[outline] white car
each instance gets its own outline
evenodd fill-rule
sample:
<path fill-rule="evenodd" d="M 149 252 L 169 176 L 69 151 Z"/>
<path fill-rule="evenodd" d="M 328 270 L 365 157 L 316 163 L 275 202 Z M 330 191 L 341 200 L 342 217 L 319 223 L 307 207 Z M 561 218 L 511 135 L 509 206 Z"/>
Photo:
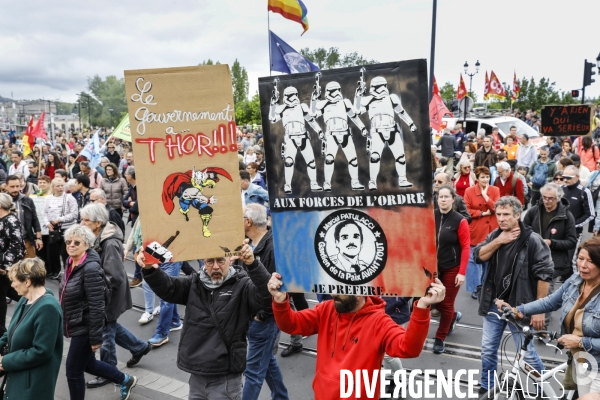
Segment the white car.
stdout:
<path fill-rule="evenodd" d="M 465 120 L 462 118 L 444 117 L 442 120 L 442 131 L 446 128 L 452 128 L 458 123 L 463 124 L 463 131 L 466 134 L 473 132 L 477 133 L 480 128 L 485 129 L 487 135 L 491 134 L 493 128 L 497 127 L 503 140 L 510 132 L 510 127 L 514 125 L 517 129 L 517 136 L 520 137 L 524 132 L 528 135 L 531 143 L 535 145 L 538 149 L 546 144 L 546 140 L 535 130 L 518 118 L 506 116 L 474 116 L 466 118 L 466 129 L 465 126 Z M 432 138 L 433 144 L 436 144 L 443 133 L 432 130 Z"/>

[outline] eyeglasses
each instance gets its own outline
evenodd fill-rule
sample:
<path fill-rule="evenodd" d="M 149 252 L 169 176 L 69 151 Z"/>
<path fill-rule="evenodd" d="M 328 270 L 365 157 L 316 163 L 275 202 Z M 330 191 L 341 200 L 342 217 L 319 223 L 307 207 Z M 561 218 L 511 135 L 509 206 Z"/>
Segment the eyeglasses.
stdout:
<path fill-rule="evenodd" d="M 542 201 L 545 202 L 552 202 L 557 200 L 557 198 L 556 197 L 552 197 L 542 196 Z"/>
<path fill-rule="evenodd" d="M 554 181 L 563 181 L 566 179 L 563 177 L 556 177 L 555 176 Z"/>
<path fill-rule="evenodd" d="M 563 175 L 563 180 L 570 180 L 574 178 L 574 176 L 569 176 Z"/>
<path fill-rule="evenodd" d="M 469 166 L 463 166 L 462 169 L 466 169 L 469 170 L 472 168 Z"/>
<path fill-rule="evenodd" d="M 65 244 L 68 246 L 70 246 L 72 244 L 77 247 L 79 247 L 82 243 L 81 241 L 75 240 L 65 240 Z"/>
<path fill-rule="evenodd" d="M 225 264 L 225 258 L 219 258 L 215 259 L 207 259 L 205 260 L 205 264 L 208 266 L 212 266 L 216 263 L 221 266 Z"/>

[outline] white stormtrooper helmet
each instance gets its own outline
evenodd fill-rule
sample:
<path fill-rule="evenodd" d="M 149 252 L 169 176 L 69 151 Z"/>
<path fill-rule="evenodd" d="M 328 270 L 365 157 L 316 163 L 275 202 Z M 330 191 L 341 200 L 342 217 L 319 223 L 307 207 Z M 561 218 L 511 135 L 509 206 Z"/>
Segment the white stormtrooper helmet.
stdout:
<path fill-rule="evenodd" d="M 386 78 L 381 77 L 376 77 L 371 80 L 369 94 L 376 98 L 382 98 L 389 95 Z"/>
<path fill-rule="evenodd" d="M 341 87 L 339 83 L 334 81 L 327 83 L 325 90 L 326 94 L 325 95 L 326 99 L 334 103 L 342 100 Z"/>
<path fill-rule="evenodd" d="M 284 99 L 284 103 L 289 106 L 295 106 L 299 104 L 299 101 L 298 92 L 296 88 L 291 86 L 286 88 L 285 89 L 283 93 Z"/>

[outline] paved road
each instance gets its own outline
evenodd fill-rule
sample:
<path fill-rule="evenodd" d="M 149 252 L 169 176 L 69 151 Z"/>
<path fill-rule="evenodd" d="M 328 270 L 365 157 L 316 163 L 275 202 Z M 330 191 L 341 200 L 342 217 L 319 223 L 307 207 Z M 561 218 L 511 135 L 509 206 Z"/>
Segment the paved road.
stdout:
<path fill-rule="evenodd" d="M 457 328 L 447 339 L 448 353 L 441 355 L 432 354 L 433 337 L 437 328 L 436 318 L 432 320 L 424 350 L 419 358 L 403 360 L 404 367 L 411 369 L 439 369 L 446 370 L 471 369 L 479 371 L 480 365 L 481 337 L 482 318 L 477 315 L 477 301 L 471 299 L 469 294 L 462 289 L 456 300 L 457 309 L 463 313 L 463 319 Z M 131 400 L 146 399 L 166 400 L 177 399 L 187 399 L 189 374 L 178 369 L 176 365 L 177 350 L 181 331 L 170 333 L 170 342 L 152 351 L 133 369 L 127 369 L 124 364 L 130 357 L 129 353 L 118 347 L 119 368 L 138 377 L 139 383 L 133 391 Z M 315 370 L 316 352 L 316 336 L 304 339 L 305 351 L 288 358 L 277 356 L 291 400 L 313 399 L 311 385 Z M 134 308 L 126 312 L 118 321 L 141 339 L 151 339 L 156 327 L 157 319 L 143 326 L 137 322 L 142 313 L 143 295 L 141 288 L 136 288 L 132 290 Z M 115 386 L 108 385 L 103 388 L 88 390 L 86 399 L 104 399 L 119 398 Z M 565 358 L 551 349 L 541 345 L 535 345 L 545 362 L 561 363 Z M 55 397 L 62 400 L 69 397 L 63 362 L 59 376 Z M 265 384 L 260 396 L 261 400 L 270 399 L 270 392 Z M 550 328 L 558 331 L 558 315 L 555 311 Z M 132 261 L 126 261 L 127 274 L 133 275 L 134 266 Z M 48 281 L 48 287 L 58 293 L 58 284 L 54 281 Z M 516 348 L 510 340 L 507 350 L 514 353 Z M 289 336 L 282 333 L 281 338 L 282 344 L 288 342 Z M 309 303 L 312 307 L 316 302 L 314 298 L 308 295 Z M 503 356 L 503 368 L 509 368 L 509 363 Z M 8 315 L 12 316 L 14 304 L 9 306 Z M 70 341 L 65 338 L 65 356 Z M 184 312 L 184 307 L 180 307 L 181 316 Z"/>

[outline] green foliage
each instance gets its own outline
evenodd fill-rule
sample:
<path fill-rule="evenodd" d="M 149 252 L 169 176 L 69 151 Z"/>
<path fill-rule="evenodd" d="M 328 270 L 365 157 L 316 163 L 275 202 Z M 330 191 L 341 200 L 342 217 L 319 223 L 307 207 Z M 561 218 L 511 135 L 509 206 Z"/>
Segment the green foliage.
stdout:
<path fill-rule="evenodd" d="M 218 61 L 214 62 L 209 58 L 208 60 L 204 60 L 204 61 L 198 64 L 199 66 L 210 65 L 218 65 L 222 64 Z"/>
<path fill-rule="evenodd" d="M 261 125 L 261 117 L 260 102 L 258 92 L 257 92 L 250 101 L 245 101 L 240 103 L 236 103 L 235 112 L 236 125 L 256 124 Z"/>
<path fill-rule="evenodd" d="M 439 87 L 440 97 L 448 104 L 454 99 L 456 98 L 456 91 L 452 83 L 450 82 L 446 82 L 440 89 Z"/>
<path fill-rule="evenodd" d="M 55 102 L 57 113 L 57 115 L 71 115 L 75 104 L 71 103 L 61 102 Z"/>
<path fill-rule="evenodd" d="M 126 96 L 124 80 L 113 75 L 109 76 L 103 79 L 96 75 L 92 78 L 88 78 L 88 87 L 89 93 L 81 92 L 79 96 L 82 107 L 81 112 L 82 123 L 87 124 L 89 112 L 91 116 L 91 125 L 96 126 L 107 127 L 116 126 L 127 112 Z M 113 109 L 111 122 L 111 114 L 110 109 Z"/>
<path fill-rule="evenodd" d="M 337 47 L 332 47 L 328 50 L 322 47 L 312 50 L 311 51 L 308 47 L 300 50 L 300 53 L 309 60 L 315 64 L 321 69 L 328 69 L 364 65 L 376 64 L 379 61 L 373 60 L 368 60 L 356 52 L 346 54 L 342 56 Z"/>
<path fill-rule="evenodd" d="M 233 91 L 234 104 L 238 104 L 247 101 L 248 98 L 249 86 L 248 74 L 245 68 L 241 66 L 236 58 L 231 68 L 231 72 Z"/>
<path fill-rule="evenodd" d="M 468 92 L 468 96 L 471 97 L 474 103 L 477 102 L 477 98 L 478 100 L 476 93 L 472 92 Z"/>
<path fill-rule="evenodd" d="M 563 99 L 568 99 L 565 95 L 560 93 L 554 88 L 556 82 L 550 82 L 549 78 L 542 77 L 537 84 L 535 80 L 532 76 L 530 79 L 524 78 L 518 82 L 521 89 L 519 97 L 513 105 L 513 108 L 518 108 L 521 110 L 531 109 L 541 111 L 542 105 L 555 104 L 560 104 Z"/>

